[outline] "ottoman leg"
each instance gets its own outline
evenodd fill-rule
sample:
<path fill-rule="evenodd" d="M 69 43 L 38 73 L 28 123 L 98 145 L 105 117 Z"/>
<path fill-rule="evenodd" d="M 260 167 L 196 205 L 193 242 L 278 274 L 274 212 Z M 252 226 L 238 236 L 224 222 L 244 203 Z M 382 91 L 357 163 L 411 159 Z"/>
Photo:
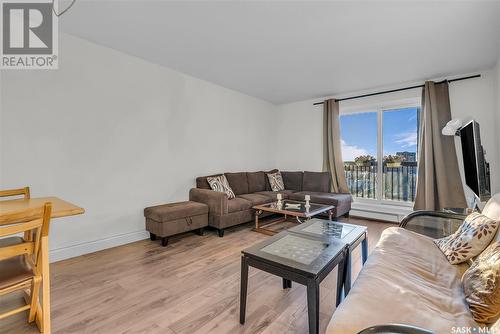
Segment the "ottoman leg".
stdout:
<path fill-rule="evenodd" d="M 168 237 L 162 237 L 161 240 L 161 244 L 163 247 L 167 246 L 168 242 Z"/>
<path fill-rule="evenodd" d="M 223 237 L 224 235 L 224 230 L 222 229 L 218 229 L 218 235 L 219 237 Z"/>
<path fill-rule="evenodd" d="M 155 241 L 157 237 L 156 234 L 152 233 L 150 233 L 150 239 L 151 241 Z"/>
<path fill-rule="evenodd" d="M 204 234 L 204 228 L 202 228 L 204 227 L 200 228 L 197 230 L 197 234 L 201 236 L 205 235 Z"/>

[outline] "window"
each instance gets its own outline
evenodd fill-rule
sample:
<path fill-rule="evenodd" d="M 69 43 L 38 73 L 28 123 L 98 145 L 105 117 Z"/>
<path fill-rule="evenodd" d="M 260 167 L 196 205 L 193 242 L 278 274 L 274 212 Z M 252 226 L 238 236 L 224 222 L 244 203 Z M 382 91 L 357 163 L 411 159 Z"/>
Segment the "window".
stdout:
<path fill-rule="evenodd" d="M 383 110 L 382 118 L 384 163 L 383 164 L 383 199 L 389 200 L 408 201 L 413 202 L 415 197 L 417 170 L 416 156 L 418 131 L 417 133 L 418 112 L 419 108 L 415 107 L 406 108 Z"/>
<path fill-rule="evenodd" d="M 418 128 L 420 105 L 417 103 L 394 107 L 380 106 L 367 109 L 342 112 L 340 119 L 342 152 L 347 183 L 352 195 L 357 198 L 396 203 L 410 203 L 414 201 L 416 192 Z"/>
<path fill-rule="evenodd" d="M 373 112 L 363 112 L 345 115 L 340 116 L 341 137 L 342 153 L 348 186 L 352 195 L 357 197 L 377 199 L 377 141 L 378 143 L 377 111 Z"/>

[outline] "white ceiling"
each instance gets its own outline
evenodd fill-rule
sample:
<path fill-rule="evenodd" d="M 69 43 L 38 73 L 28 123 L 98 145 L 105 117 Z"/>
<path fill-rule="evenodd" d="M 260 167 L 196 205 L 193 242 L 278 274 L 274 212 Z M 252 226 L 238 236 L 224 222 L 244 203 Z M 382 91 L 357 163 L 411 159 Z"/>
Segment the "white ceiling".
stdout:
<path fill-rule="evenodd" d="M 397 84 L 477 71 L 492 67 L 500 56 L 500 1 L 394 1 L 390 2 L 370 1 L 303 2 L 273 1 L 200 1 L 79 1 L 59 20 L 63 31 L 147 60 L 277 104 Z"/>

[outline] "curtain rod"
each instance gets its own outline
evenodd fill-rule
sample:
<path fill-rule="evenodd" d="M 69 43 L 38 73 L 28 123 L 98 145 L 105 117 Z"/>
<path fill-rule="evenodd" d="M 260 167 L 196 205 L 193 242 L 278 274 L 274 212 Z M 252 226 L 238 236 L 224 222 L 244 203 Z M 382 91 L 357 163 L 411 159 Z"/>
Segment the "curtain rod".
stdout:
<path fill-rule="evenodd" d="M 424 87 L 424 83 L 420 85 L 411 86 L 397 89 L 396 89 L 378 92 L 356 96 L 349 97 L 337 99 L 334 100 L 338 101 L 342 101 L 361 98 L 366 97 L 384 94 L 390 93 L 407 90 Z M 443 80 L 437 83 L 447 82 L 446 81 L 450 83 L 453 82 L 458 81 L 475 78 L 481 77 L 480 73 L 475 75 L 474 75 L 453 79 L 447 80 Z M 312 104 L 315 105 L 321 105 L 325 102 L 319 102 Z"/>

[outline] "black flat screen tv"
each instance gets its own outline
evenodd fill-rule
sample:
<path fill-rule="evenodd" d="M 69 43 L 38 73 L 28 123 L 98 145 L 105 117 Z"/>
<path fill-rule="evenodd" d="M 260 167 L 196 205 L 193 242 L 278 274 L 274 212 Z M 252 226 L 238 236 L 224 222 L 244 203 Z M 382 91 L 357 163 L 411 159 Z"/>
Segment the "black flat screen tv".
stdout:
<path fill-rule="evenodd" d="M 465 179 L 467 185 L 481 201 L 486 201 L 491 197 L 490 180 L 489 164 L 486 162 L 483 148 L 481 144 L 479 123 L 473 120 L 466 124 L 459 130 L 461 142 Z"/>

